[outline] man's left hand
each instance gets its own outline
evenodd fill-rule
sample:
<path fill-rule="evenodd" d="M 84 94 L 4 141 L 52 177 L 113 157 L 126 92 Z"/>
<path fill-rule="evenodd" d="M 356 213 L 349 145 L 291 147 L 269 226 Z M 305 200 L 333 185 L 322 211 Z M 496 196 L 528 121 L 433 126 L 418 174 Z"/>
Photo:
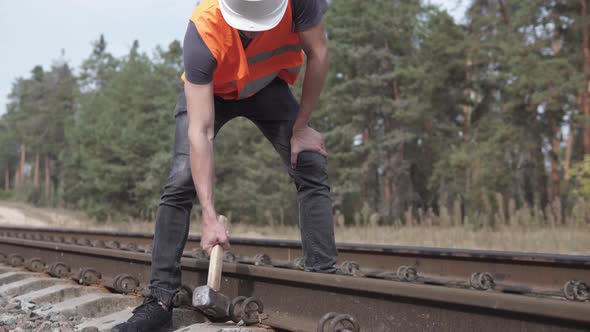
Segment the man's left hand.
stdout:
<path fill-rule="evenodd" d="M 294 128 L 290 142 L 291 146 L 291 165 L 294 170 L 296 167 L 298 154 L 304 151 L 308 151 L 317 152 L 327 158 L 328 154 L 325 147 L 323 138 L 321 133 L 310 127 L 306 126 L 302 128 Z"/>

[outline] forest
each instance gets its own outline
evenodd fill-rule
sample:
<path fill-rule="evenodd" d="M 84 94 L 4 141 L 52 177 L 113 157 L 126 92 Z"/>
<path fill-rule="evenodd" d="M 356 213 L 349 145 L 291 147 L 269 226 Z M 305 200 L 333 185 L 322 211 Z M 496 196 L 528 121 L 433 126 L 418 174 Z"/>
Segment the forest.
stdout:
<path fill-rule="evenodd" d="M 382 0 L 334 0 L 325 18 L 330 54 L 331 69 L 318 109 L 312 114 L 312 126 L 323 132 L 329 154 L 329 172 L 336 222 L 341 225 L 471 224 L 475 227 L 525 223 L 546 225 L 590 223 L 590 24 L 587 0 L 471 0 L 464 22 L 455 22 L 448 13 L 421 1 Z M 27 76 L 15 80 L 0 122 L 0 198 L 83 211 L 98 220 L 153 219 L 171 162 L 176 98 L 182 86 L 182 46 L 178 39 L 154 50 L 142 50 L 137 39 L 124 57 L 109 52 L 108 39 L 101 35 L 89 44 L 89 56 L 76 68 L 58 55 L 50 68 L 34 67 Z M 257 128 L 244 119 L 236 119 L 222 129 L 215 142 L 216 174 L 215 198 L 217 210 L 245 223 L 297 225 L 296 190 L 279 158 Z M 300 96 L 301 78 L 292 90 Z"/>

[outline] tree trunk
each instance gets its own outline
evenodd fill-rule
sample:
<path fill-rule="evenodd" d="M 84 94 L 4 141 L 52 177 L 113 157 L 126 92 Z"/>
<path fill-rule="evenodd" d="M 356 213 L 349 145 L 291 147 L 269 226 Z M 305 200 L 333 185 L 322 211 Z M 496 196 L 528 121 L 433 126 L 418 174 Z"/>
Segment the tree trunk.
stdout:
<path fill-rule="evenodd" d="M 558 138 L 558 133 L 559 129 L 555 122 L 556 122 L 553 118 L 550 121 L 551 145 L 550 157 L 551 165 L 551 200 L 552 202 L 559 198 L 560 194 L 560 187 L 559 164 L 559 159 L 558 154 L 560 146 L 560 142 Z"/>
<path fill-rule="evenodd" d="M 35 157 L 35 161 L 34 180 L 34 187 L 35 191 L 38 191 L 40 186 L 39 181 L 40 161 L 40 156 L 38 151 L 37 150 Z"/>
<path fill-rule="evenodd" d="M 45 159 L 45 196 L 46 204 L 50 206 L 50 202 L 51 196 L 50 198 L 51 192 L 50 176 L 49 163 L 49 158 L 46 154 Z"/>
<path fill-rule="evenodd" d="M 23 143 L 20 147 L 20 172 L 19 172 L 21 179 L 21 183 L 24 183 L 25 181 L 25 164 L 27 160 L 27 146 L 24 144 Z"/>
<path fill-rule="evenodd" d="M 580 0 L 582 9 L 583 27 L 582 31 L 583 41 L 582 45 L 583 49 L 584 75 L 584 84 L 582 89 L 583 111 L 584 126 L 583 127 L 583 141 L 584 153 L 585 155 L 590 154 L 590 81 L 590 26 L 588 20 L 587 0 Z"/>
<path fill-rule="evenodd" d="M 507 12 L 504 0 L 498 0 L 500 9 L 500 11 L 503 21 L 506 25 L 509 25 L 510 23 L 510 18 Z"/>
<path fill-rule="evenodd" d="M 20 149 L 20 161 L 18 165 L 18 184 L 19 186 L 25 182 L 25 166 L 27 151 L 27 147 L 25 144 L 21 144 Z"/>
<path fill-rule="evenodd" d="M 558 113 L 559 104 L 558 97 L 558 93 L 554 83 L 553 86 L 554 93 L 552 98 L 554 102 L 550 102 L 549 105 L 553 104 L 554 109 L 549 109 L 546 113 L 549 118 L 549 124 L 551 148 L 550 154 L 551 166 L 551 201 L 553 202 L 559 199 L 560 193 L 559 154 L 560 146 L 559 133 L 560 129 L 557 117 L 558 114 L 551 114 L 554 112 Z M 553 14 L 554 22 L 552 49 L 553 57 L 556 57 L 559 53 L 561 48 L 561 44 L 559 31 L 557 28 L 560 23 L 558 13 L 554 10 Z"/>
<path fill-rule="evenodd" d="M 465 103 L 463 107 L 464 118 L 463 133 L 463 138 L 465 142 L 468 142 L 470 138 L 470 128 L 472 109 L 472 92 L 471 85 L 471 73 L 472 61 L 469 55 L 466 62 L 466 80 L 467 86 L 464 90 L 464 95 L 466 99 Z"/>
<path fill-rule="evenodd" d="M 384 209 L 382 210 L 383 216 L 388 221 L 392 214 L 393 192 L 393 181 L 394 177 L 392 163 L 392 156 L 387 156 L 385 161 L 384 180 L 383 179 L 384 184 L 383 188 L 385 189 L 383 194 L 384 198 L 383 203 Z"/>
<path fill-rule="evenodd" d="M 570 166 L 573 147 L 574 137 L 574 132 L 573 127 L 570 123 L 569 133 L 568 134 L 568 139 L 566 147 L 566 151 L 564 165 L 564 181 L 565 179 L 567 185 L 570 175 Z"/>
<path fill-rule="evenodd" d="M 59 206 L 60 208 L 65 209 L 66 205 L 64 191 L 65 193 L 65 185 L 64 176 L 65 172 L 63 163 L 59 163 L 59 177 L 58 188 Z"/>
<path fill-rule="evenodd" d="M 9 191 L 10 187 L 10 179 L 9 170 L 7 167 L 5 170 L 5 191 Z"/>
<path fill-rule="evenodd" d="M 569 127 L 568 135 L 568 139 L 566 147 L 565 159 L 564 164 L 564 175 L 565 185 L 569 186 L 570 173 L 571 159 L 573 150 L 574 140 L 574 131 L 575 123 L 573 119 L 575 115 L 575 111 L 571 111 Z M 580 111 L 583 107 L 583 96 L 584 92 L 582 90 L 578 96 L 578 103 Z M 567 186 L 565 191 L 567 192 Z"/>
<path fill-rule="evenodd" d="M 20 187 L 20 177 L 19 173 L 20 171 L 20 167 L 18 164 L 17 166 L 14 175 L 14 188 L 17 189 Z"/>

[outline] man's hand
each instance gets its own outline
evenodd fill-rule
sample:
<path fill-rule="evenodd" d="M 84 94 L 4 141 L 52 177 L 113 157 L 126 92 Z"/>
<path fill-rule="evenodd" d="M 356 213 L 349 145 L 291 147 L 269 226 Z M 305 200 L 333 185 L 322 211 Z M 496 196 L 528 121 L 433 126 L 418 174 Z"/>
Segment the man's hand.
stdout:
<path fill-rule="evenodd" d="M 229 233 L 226 229 L 222 221 L 219 221 L 215 216 L 211 217 L 203 216 L 201 227 L 201 248 L 206 251 L 209 256 L 214 246 L 218 244 L 222 246 L 226 250 L 230 249 L 229 238 Z"/>
<path fill-rule="evenodd" d="M 291 146 L 291 166 L 294 170 L 296 167 L 298 155 L 300 152 L 307 151 L 317 152 L 325 157 L 329 156 L 325 148 L 323 139 L 322 134 L 310 127 L 306 126 L 300 128 L 294 127 L 292 135 L 290 142 Z"/>

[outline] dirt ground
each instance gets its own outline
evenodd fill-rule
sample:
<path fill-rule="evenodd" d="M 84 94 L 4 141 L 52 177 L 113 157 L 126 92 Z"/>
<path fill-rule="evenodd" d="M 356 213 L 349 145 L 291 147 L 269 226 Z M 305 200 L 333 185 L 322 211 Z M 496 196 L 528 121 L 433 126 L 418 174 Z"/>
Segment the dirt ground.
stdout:
<path fill-rule="evenodd" d="M 16 202 L 0 201 L 0 225 L 30 227 L 53 227 L 76 228 L 83 228 L 92 227 L 92 221 L 82 214 L 63 210 L 40 208 Z"/>
<path fill-rule="evenodd" d="M 335 232 L 337 242 L 383 244 L 394 245 L 492 250 L 554 253 L 584 255 L 590 255 L 590 225 L 564 227 L 503 227 L 495 229 L 481 229 L 475 230 L 469 227 L 428 227 L 424 226 L 412 227 L 377 226 L 357 227 L 336 227 Z M 154 232 L 154 221 L 116 222 L 98 223 L 80 212 L 56 209 L 41 208 L 14 202 L 0 201 L 0 225 L 31 227 L 51 227 L 96 230 L 114 230 L 138 232 Z M 299 240 L 300 232 L 297 226 L 256 226 L 235 224 L 231 226 L 231 236 L 238 237 Z M 191 234 L 198 234 L 200 229 L 197 221 L 191 225 Z"/>

